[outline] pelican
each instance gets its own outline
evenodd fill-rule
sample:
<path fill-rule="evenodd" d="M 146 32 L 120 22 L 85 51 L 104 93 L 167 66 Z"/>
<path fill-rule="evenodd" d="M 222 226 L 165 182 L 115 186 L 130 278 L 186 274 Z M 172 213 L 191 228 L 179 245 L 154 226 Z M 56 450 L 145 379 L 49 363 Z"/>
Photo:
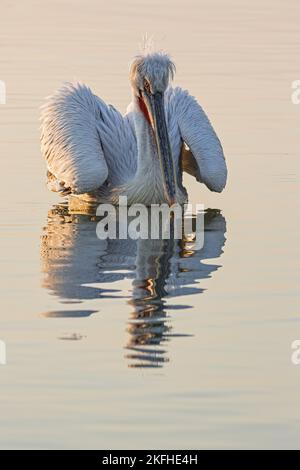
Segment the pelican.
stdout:
<path fill-rule="evenodd" d="M 187 192 L 182 183 L 183 170 L 195 177 L 198 182 L 203 183 L 212 191 L 221 192 L 225 187 L 227 176 L 227 170 L 222 146 L 207 116 L 194 97 L 180 87 L 171 87 L 175 72 L 175 66 L 167 53 L 146 50 L 133 59 L 130 69 L 130 81 L 132 92 L 132 101 L 123 117 L 112 105 L 107 104 L 82 83 L 65 83 L 48 99 L 42 108 L 41 120 L 42 124 L 41 149 L 47 164 L 48 188 L 65 196 L 70 194 L 88 201 L 108 200 L 117 205 L 120 196 L 126 196 L 128 204 L 139 203 L 146 205 L 166 203 L 171 206 L 175 203 L 184 204 L 187 200 Z"/>

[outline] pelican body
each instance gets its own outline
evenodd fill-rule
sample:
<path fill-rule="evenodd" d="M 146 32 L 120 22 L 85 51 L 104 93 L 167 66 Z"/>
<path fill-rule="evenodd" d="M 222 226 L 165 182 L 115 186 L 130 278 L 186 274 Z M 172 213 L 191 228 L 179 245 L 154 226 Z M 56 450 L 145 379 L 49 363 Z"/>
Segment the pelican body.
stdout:
<path fill-rule="evenodd" d="M 134 58 L 130 71 L 130 80 L 132 92 L 132 100 L 124 117 L 113 107 L 94 95 L 86 85 L 79 83 L 64 83 L 58 91 L 48 98 L 42 110 L 42 124 L 41 149 L 47 163 L 48 173 L 48 188 L 64 196 L 69 194 L 76 195 L 83 199 L 97 201 L 106 200 L 118 205 L 119 195 L 126 196 L 128 204 L 139 203 L 146 205 L 166 203 L 170 205 L 177 203 L 182 204 L 187 201 L 187 193 L 182 183 L 182 172 L 186 171 L 213 191 L 221 192 L 225 186 L 227 177 L 227 169 L 221 144 L 212 126 L 205 113 L 194 97 L 179 87 L 172 88 L 171 84 L 175 71 L 175 66 L 167 54 L 160 52 L 146 52 Z"/>

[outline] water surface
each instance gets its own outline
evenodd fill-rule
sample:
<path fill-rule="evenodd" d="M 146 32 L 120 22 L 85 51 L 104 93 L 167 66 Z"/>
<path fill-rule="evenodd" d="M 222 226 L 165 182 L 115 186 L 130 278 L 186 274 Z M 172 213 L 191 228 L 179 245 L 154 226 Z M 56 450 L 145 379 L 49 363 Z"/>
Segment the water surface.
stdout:
<path fill-rule="evenodd" d="M 0 366 L 0 448 L 208 448 L 299 447 L 300 417 L 300 368 L 291 364 L 291 342 L 300 337 L 299 296 L 299 138 L 300 106 L 291 105 L 291 82 L 300 78 L 300 9 L 299 2 L 214 0 L 158 2 L 75 0 L 47 1 L 27 0 L 20 2 L 4 0 L 1 4 L 0 55 L 0 79 L 7 83 L 7 105 L 0 105 L 1 204 L 1 293 L 0 338 L 7 343 L 7 366 Z M 39 149 L 38 109 L 43 99 L 65 80 L 79 79 L 88 83 L 102 98 L 124 111 L 130 99 L 128 63 L 145 31 L 155 35 L 160 46 L 170 51 L 177 65 L 176 83 L 192 91 L 207 111 L 223 143 L 229 167 L 229 183 L 223 194 L 213 194 L 189 177 L 184 178 L 192 202 L 206 205 L 204 249 L 196 251 L 185 241 L 98 241 L 95 231 L 96 221 L 92 214 L 76 214 L 45 188 L 45 170 Z"/>

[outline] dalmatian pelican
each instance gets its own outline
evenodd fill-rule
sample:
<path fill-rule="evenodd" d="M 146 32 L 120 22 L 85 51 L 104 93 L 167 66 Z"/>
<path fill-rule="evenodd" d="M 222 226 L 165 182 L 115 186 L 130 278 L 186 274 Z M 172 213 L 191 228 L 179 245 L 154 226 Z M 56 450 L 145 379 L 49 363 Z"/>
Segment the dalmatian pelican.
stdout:
<path fill-rule="evenodd" d="M 104 200 L 117 204 L 120 195 L 127 196 L 128 204 L 139 203 L 146 205 L 166 203 L 170 205 L 177 203 L 182 204 L 187 201 L 187 192 L 182 183 L 183 170 L 195 177 L 198 182 L 203 183 L 212 191 L 221 192 L 225 186 L 227 177 L 227 168 L 221 144 L 208 118 L 196 99 L 180 87 L 173 88 L 171 84 L 175 71 L 175 65 L 165 52 L 145 51 L 133 59 L 130 70 L 130 81 L 132 92 L 132 101 L 123 117 L 112 105 L 107 104 L 93 93 L 86 85 L 79 83 L 64 83 L 46 102 L 42 108 L 41 120 L 42 124 L 41 148 L 47 164 L 48 188 L 65 196 L 71 194 L 87 200 L 99 201 Z"/>

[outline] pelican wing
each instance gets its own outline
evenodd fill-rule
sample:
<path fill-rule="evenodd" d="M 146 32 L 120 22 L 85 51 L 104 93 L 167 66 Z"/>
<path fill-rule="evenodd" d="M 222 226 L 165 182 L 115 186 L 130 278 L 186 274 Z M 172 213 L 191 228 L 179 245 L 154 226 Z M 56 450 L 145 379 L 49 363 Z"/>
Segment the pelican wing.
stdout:
<path fill-rule="evenodd" d="M 195 99 L 187 91 L 177 88 L 174 91 L 174 97 L 176 101 L 176 108 L 179 130 L 182 138 L 189 149 L 184 149 L 182 155 L 182 166 L 184 170 L 196 177 L 197 180 L 204 183 L 211 191 L 221 192 L 224 188 L 226 184 L 227 174 L 226 164 L 221 144 L 209 120 L 202 108 Z"/>
<path fill-rule="evenodd" d="M 98 122 L 103 112 L 109 113 L 109 107 L 92 93 L 90 89 L 84 85 L 77 83 L 66 83 L 53 95 L 49 98 L 43 107 L 41 116 L 42 124 L 41 147 L 50 175 L 50 189 L 64 193 L 64 189 L 79 194 L 92 191 L 100 187 L 108 177 L 108 168 L 100 138 Z"/>

